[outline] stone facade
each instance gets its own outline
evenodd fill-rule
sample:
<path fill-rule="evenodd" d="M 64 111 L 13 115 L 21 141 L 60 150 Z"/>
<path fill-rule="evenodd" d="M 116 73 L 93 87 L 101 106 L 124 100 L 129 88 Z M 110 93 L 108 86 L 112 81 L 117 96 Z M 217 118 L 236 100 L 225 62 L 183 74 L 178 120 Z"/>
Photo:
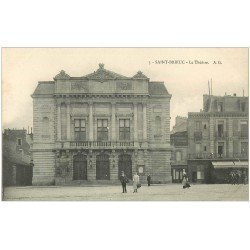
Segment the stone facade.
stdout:
<path fill-rule="evenodd" d="M 213 168 L 213 162 L 220 161 L 236 162 L 241 161 L 245 161 L 247 166 L 248 156 L 248 97 L 238 97 L 235 95 L 231 96 L 227 95 L 223 96 L 217 96 L 203 95 L 203 110 L 200 112 L 190 112 L 188 116 L 188 166 L 190 179 L 195 182 L 202 182 L 211 183 L 216 176 L 208 170 Z"/>
<path fill-rule="evenodd" d="M 134 172 L 138 171 L 141 176 L 141 180 L 145 181 L 147 172 L 151 174 L 153 181 L 164 183 L 171 181 L 170 155 L 170 102 L 171 96 L 168 92 L 163 82 L 152 82 L 140 71 L 132 77 L 126 77 L 105 69 L 102 63 L 97 71 L 82 77 L 71 77 L 62 70 L 52 81 L 39 83 L 33 95 L 34 132 L 33 156 L 34 160 L 33 185 L 64 184 L 99 181 L 118 182 L 120 171 L 124 171 L 131 179 Z"/>

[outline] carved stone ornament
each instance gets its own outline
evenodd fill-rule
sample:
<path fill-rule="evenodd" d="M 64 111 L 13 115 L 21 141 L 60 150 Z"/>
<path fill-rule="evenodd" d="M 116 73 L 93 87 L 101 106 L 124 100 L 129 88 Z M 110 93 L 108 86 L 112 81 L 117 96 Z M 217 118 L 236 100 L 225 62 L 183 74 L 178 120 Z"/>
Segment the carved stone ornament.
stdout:
<path fill-rule="evenodd" d="M 148 79 L 148 77 L 143 74 L 142 71 L 138 71 L 136 75 L 133 76 L 134 79 Z"/>
<path fill-rule="evenodd" d="M 59 74 L 57 74 L 54 78 L 55 80 L 59 80 L 70 79 L 70 76 L 67 74 L 66 73 L 64 70 L 61 70 Z"/>
<path fill-rule="evenodd" d="M 128 82 L 129 83 L 123 82 L 119 82 L 116 84 L 117 90 L 124 90 L 122 91 L 127 90 L 132 90 L 132 83 Z"/>
<path fill-rule="evenodd" d="M 77 91 L 75 92 L 79 91 L 84 92 L 88 92 L 89 88 L 88 90 L 88 84 L 86 83 L 71 83 L 71 91 Z"/>
<path fill-rule="evenodd" d="M 96 80 L 100 82 L 103 82 L 107 80 L 122 79 L 127 79 L 127 77 L 120 75 L 111 71 L 105 69 L 103 63 L 100 63 L 99 66 L 99 68 L 94 72 L 85 76 L 88 79 L 92 80 Z"/>

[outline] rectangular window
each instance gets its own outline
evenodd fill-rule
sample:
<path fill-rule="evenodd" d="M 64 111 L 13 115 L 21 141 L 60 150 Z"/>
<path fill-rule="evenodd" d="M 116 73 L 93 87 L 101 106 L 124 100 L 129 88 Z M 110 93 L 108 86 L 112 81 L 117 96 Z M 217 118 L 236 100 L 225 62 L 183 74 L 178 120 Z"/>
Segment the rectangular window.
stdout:
<path fill-rule="evenodd" d="M 201 144 L 197 143 L 196 145 L 195 143 L 195 147 L 196 153 L 200 153 L 201 151 Z"/>
<path fill-rule="evenodd" d="M 241 111 L 244 112 L 245 112 L 246 108 L 246 104 L 247 103 L 243 102 L 241 104 Z"/>
<path fill-rule="evenodd" d="M 182 152 L 178 151 L 176 153 L 176 161 L 179 162 L 181 161 L 181 153 Z"/>
<path fill-rule="evenodd" d="M 197 121 L 196 120 L 195 125 L 196 130 L 200 130 L 201 128 L 201 121 Z"/>
<path fill-rule="evenodd" d="M 203 180 L 204 178 L 204 170 L 201 166 L 197 166 L 197 180 Z"/>
<path fill-rule="evenodd" d="M 130 139 L 130 120 L 128 119 L 120 119 L 119 122 L 119 139 L 121 140 L 125 140 L 129 141 Z"/>
<path fill-rule="evenodd" d="M 219 126 L 217 127 L 218 131 L 218 137 L 220 137 L 220 138 L 224 136 L 224 124 L 222 123 L 217 125 Z"/>
<path fill-rule="evenodd" d="M 208 147 L 204 146 L 204 150 L 206 153 L 207 148 Z"/>
<path fill-rule="evenodd" d="M 239 151 L 239 141 L 235 140 L 234 142 L 233 140 L 233 153 L 235 157 L 238 155 Z"/>
<path fill-rule="evenodd" d="M 219 102 L 217 108 L 218 106 L 218 112 L 223 112 L 223 103 L 221 102 Z"/>
<path fill-rule="evenodd" d="M 108 120 L 106 119 L 98 119 L 97 122 L 97 140 L 102 141 L 107 141 L 108 139 Z"/>
<path fill-rule="evenodd" d="M 240 125 L 241 133 L 241 137 L 248 137 L 248 124 L 246 120 L 245 122 L 241 122 Z"/>
<path fill-rule="evenodd" d="M 238 136 L 238 120 L 233 120 L 233 134 L 234 136 Z"/>
<path fill-rule="evenodd" d="M 218 153 L 219 157 L 222 157 L 224 152 L 224 143 L 218 143 Z"/>
<path fill-rule="evenodd" d="M 86 140 L 86 120 L 84 119 L 75 119 L 74 122 L 74 126 L 75 140 L 79 141 L 82 140 Z"/>
<path fill-rule="evenodd" d="M 19 147 L 20 146 L 22 145 L 22 139 L 17 139 L 17 143 Z"/>
<path fill-rule="evenodd" d="M 248 142 L 241 142 L 241 153 L 243 156 L 247 156 L 248 152 Z"/>

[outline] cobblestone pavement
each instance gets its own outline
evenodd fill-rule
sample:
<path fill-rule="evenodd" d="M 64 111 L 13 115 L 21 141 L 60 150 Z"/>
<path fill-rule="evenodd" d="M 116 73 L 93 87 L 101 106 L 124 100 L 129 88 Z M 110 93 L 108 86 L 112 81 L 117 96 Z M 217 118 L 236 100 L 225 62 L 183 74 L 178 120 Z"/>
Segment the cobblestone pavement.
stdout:
<path fill-rule="evenodd" d="M 182 186 L 177 184 L 170 184 L 166 185 L 153 185 L 149 187 L 145 185 L 138 189 L 138 193 L 133 193 L 132 184 L 127 187 L 128 192 L 123 194 L 121 186 L 64 186 L 53 186 L 39 187 L 35 186 L 27 187 L 8 187 L 4 189 L 3 200 L 10 201 L 14 200 L 17 201 L 244 201 L 249 200 L 249 192 L 248 185 L 244 185 L 212 184 L 213 185 L 199 184 L 193 185 L 188 189 L 182 189 Z"/>

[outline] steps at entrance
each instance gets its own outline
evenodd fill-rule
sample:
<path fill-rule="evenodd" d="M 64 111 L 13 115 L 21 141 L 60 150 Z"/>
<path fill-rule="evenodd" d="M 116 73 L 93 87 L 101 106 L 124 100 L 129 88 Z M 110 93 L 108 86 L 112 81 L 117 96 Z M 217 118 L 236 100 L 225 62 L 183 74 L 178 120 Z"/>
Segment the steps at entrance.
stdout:
<path fill-rule="evenodd" d="M 71 180 L 73 181 L 62 182 L 64 181 L 58 182 L 56 182 L 56 185 L 71 186 L 97 186 L 104 185 L 102 186 L 115 185 L 119 185 L 121 184 L 119 180 L 112 181 L 110 180 Z"/>

